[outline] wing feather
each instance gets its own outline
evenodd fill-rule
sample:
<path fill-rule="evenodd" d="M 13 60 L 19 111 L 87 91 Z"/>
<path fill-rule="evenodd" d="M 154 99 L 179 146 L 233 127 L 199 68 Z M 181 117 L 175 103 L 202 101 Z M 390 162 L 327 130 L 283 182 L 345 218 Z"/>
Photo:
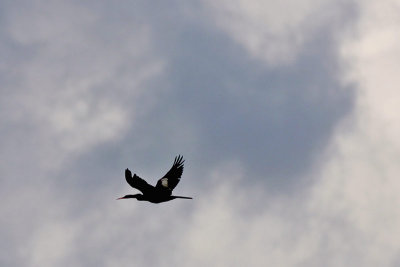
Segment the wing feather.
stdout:
<path fill-rule="evenodd" d="M 125 171 L 125 177 L 128 184 L 134 188 L 139 190 L 140 191 L 144 194 L 147 194 L 154 190 L 154 187 L 150 185 L 144 180 L 135 174 L 132 176 L 131 170 L 127 169 Z"/>
<path fill-rule="evenodd" d="M 179 155 L 175 158 L 173 165 L 169 171 L 160 179 L 158 181 L 156 187 L 156 189 L 163 190 L 168 190 L 172 191 L 177 185 L 179 182 L 183 172 L 184 167 L 184 163 L 183 156 Z"/>

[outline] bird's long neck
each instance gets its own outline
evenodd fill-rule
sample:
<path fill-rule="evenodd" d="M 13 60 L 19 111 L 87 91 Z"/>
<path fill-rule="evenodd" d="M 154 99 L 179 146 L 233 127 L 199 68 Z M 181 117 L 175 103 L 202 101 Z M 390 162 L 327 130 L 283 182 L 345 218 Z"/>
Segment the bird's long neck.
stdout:
<path fill-rule="evenodd" d="M 126 195 L 123 197 L 122 197 L 118 199 L 123 199 L 134 198 L 138 200 L 144 200 L 144 196 L 141 194 L 136 194 L 134 195 Z"/>

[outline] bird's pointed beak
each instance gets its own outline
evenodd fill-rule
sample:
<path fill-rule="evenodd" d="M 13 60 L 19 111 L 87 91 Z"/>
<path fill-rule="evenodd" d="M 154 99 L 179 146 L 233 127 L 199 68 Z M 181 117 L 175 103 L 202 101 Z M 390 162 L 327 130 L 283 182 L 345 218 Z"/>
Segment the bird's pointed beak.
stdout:
<path fill-rule="evenodd" d="M 123 197 L 121 197 L 119 198 L 115 199 L 118 200 L 125 198 Z"/>

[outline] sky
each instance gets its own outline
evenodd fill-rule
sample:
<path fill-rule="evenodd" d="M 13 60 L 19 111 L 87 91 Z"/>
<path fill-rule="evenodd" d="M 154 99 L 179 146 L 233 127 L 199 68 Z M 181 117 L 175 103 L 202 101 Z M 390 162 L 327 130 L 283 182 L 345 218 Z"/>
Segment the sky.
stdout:
<path fill-rule="evenodd" d="M 345 0 L 258 1 L 254 0 L 134 1 L 4 1 L 0 2 L 0 236 L 0 266 L 289 266 L 400 266 L 400 183 L 399 179 L 400 135 L 399 81 L 400 57 L 399 20 L 400 0 Z M 115 200 L 122 195 L 138 193 L 125 182 L 124 171 L 126 167 L 153 184 L 168 171 L 178 153 L 186 159 L 182 180 L 174 191 L 176 195 L 192 196 L 194 200 L 176 200 L 157 205 L 133 200 Z"/>

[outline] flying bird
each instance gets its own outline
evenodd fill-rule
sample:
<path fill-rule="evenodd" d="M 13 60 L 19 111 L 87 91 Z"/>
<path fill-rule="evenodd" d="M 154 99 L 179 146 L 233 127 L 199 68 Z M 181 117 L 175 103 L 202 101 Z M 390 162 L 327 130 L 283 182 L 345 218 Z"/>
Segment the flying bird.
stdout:
<path fill-rule="evenodd" d="M 126 195 L 117 199 L 122 199 L 135 198 L 140 201 L 148 201 L 152 203 L 159 203 L 169 201 L 177 198 L 186 199 L 192 199 L 191 197 L 177 196 L 172 196 L 172 190 L 176 187 L 179 182 L 183 172 L 184 164 L 183 156 L 179 155 L 175 159 L 173 165 L 169 171 L 161 178 L 157 182 L 156 187 L 149 184 L 144 180 L 135 174 L 134 173 L 133 177 L 131 171 L 127 168 L 125 171 L 125 177 L 128 184 L 134 188 L 142 192 L 142 194 Z"/>

